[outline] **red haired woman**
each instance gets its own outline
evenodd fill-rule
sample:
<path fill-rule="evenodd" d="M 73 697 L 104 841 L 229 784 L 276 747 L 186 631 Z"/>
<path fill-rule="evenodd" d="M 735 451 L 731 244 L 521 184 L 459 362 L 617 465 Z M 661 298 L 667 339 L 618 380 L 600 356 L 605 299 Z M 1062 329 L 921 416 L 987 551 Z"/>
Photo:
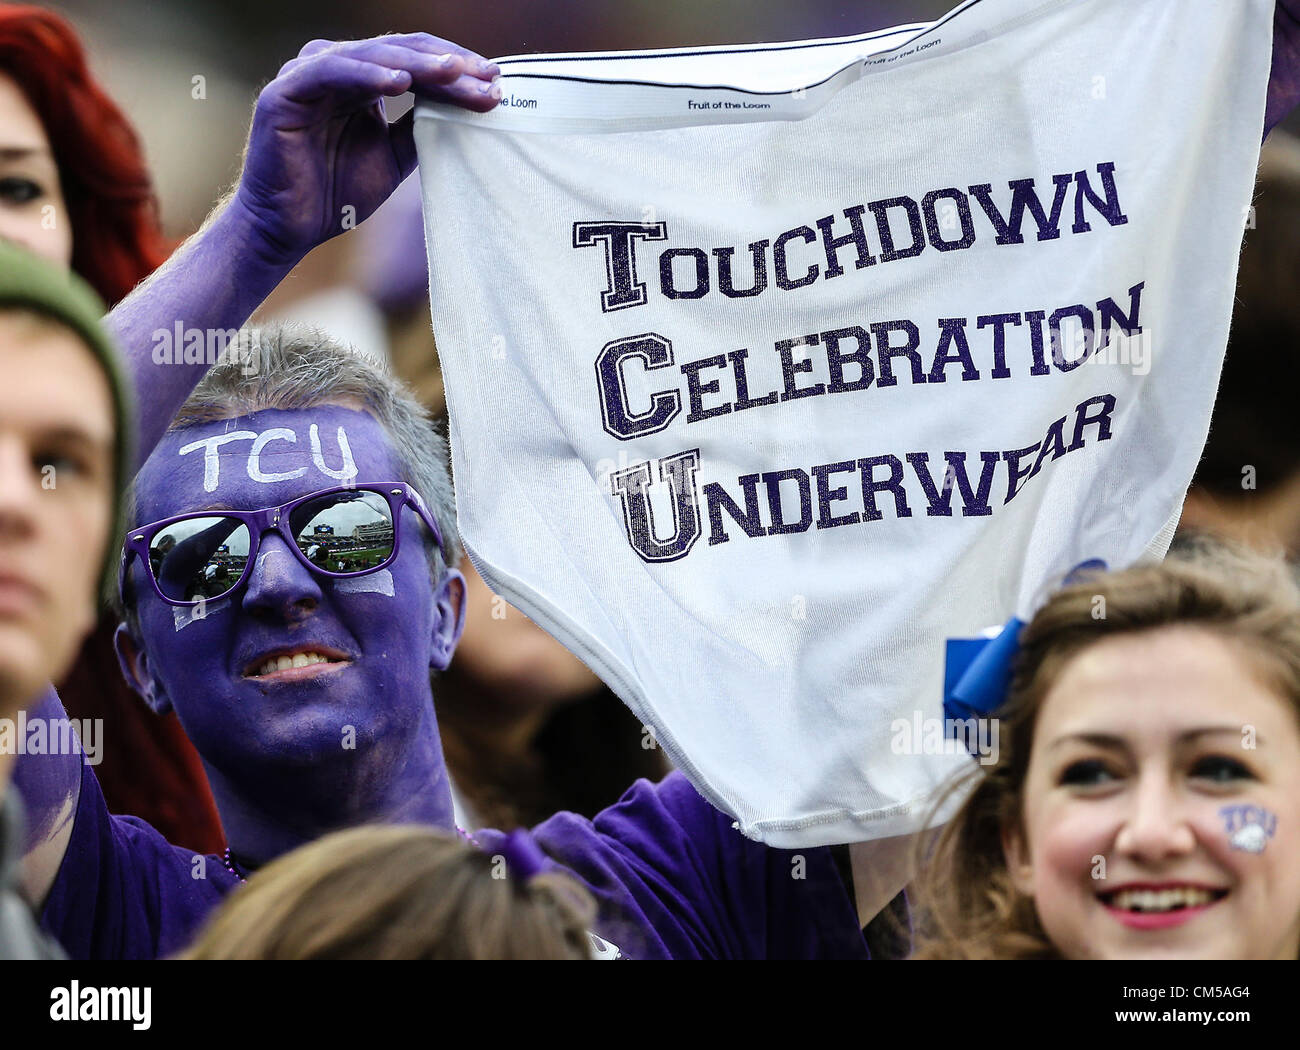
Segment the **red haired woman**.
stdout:
<path fill-rule="evenodd" d="M 155 196 L 137 136 L 121 112 L 91 76 L 81 44 L 68 23 L 53 13 L 35 7 L 0 4 L 0 235 L 78 273 L 112 306 L 167 258 L 170 248 L 159 228 Z M 224 841 L 202 767 L 174 715 L 157 718 L 130 691 L 122 679 L 112 645 L 114 622 L 104 619 L 86 643 L 68 680 L 58 689 L 71 717 L 103 719 L 105 744 L 97 773 L 111 811 L 142 816 L 174 841 L 197 850 L 217 850 Z"/>

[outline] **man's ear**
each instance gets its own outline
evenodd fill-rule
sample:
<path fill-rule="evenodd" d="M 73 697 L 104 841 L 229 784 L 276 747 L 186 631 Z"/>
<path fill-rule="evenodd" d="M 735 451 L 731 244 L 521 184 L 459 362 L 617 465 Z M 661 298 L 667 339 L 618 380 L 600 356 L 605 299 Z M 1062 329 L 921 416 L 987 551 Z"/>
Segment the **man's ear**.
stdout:
<path fill-rule="evenodd" d="M 156 714 L 162 715 L 172 711 L 172 705 L 162 686 L 150 672 L 147 655 L 124 622 L 117 627 L 114 637 L 114 646 L 123 675 L 128 684 Z"/>
<path fill-rule="evenodd" d="M 456 646 L 464 629 L 466 610 L 466 584 L 464 578 L 458 570 L 449 568 L 442 578 L 434 594 L 437 618 L 434 624 L 430 662 L 431 669 L 441 671 L 449 666 Z"/>
<path fill-rule="evenodd" d="M 1022 829 L 1018 822 L 1003 828 L 1001 836 L 1004 859 L 1012 884 L 1017 891 L 1028 897 L 1033 897 L 1033 867 Z"/>

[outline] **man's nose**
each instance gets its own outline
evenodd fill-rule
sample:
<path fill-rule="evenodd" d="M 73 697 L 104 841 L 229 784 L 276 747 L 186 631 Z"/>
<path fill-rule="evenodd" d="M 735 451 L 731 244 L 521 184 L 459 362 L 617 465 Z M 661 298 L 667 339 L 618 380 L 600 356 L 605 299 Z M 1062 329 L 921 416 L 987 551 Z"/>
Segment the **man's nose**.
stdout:
<path fill-rule="evenodd" d="M 265 616 L 277 617 L 290 622 L 304 619 L 316 609 L 323 595 L 315 577 L 292 552 L 282 537 L 274 532 L 268 532 L 262 538 L 254 565 L 250 572 L 243 601 L 244 610 Z"/>

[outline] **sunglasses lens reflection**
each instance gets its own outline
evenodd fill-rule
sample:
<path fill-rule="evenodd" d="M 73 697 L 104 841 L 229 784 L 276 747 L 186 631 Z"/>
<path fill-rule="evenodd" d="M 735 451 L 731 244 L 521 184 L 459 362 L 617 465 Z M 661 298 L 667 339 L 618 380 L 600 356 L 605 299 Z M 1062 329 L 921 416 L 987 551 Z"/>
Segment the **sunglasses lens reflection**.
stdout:
<path fill-rule="evenodd" d="M 290 530 L 300 549 L 310 562 L 326 572 L 343 575 L 353 575 L 372 571 L 387 562 L 392 556 L 394 544 L 394 527 L 388 502 L 382 495 L 367 491 L 351 491 L 323 496 L 300 505 L 290 516 Z"/>
<path fill-rule="evenodd" d="M 151 541 L 149 551 L 150 566 L 159 588 L 167 598 L 178 601 L 195 601 L 220 597 L 232 590 L 242 576 L 249 555 L 250 541 L 248 528 L 237 520 L 220 516 L 187 519 L 159 530 Z"/>

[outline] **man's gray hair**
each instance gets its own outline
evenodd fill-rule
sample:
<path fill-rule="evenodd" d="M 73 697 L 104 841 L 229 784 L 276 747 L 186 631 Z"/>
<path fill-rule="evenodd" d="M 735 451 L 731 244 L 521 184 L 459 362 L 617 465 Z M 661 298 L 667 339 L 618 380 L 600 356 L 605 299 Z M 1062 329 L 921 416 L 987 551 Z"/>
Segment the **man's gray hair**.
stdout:
<path fill-rule="evenodd" d="M 447 442 L 429 413 L 385 366 L 322 331 L 303 324 L 280 323 L 242 329 L 174 417 L 169 430 L 182 430 L 207 422 L 237 417 L 265 409 L 296 410 L 330 404 L 355 405 L 375 418 L 387 436 L 401 476 L 396 479 L 408 483 L 423 497 L 442 534 L 450 565 L 455 565 L 460 555 L 453 489 L 449 471 Z M 440 580 L 448 563 L 430 538 L 425 545 L 433 581 Z M 126 517 L 129 524 L 137 525 L 134 481 L 127 494 Z"/>

